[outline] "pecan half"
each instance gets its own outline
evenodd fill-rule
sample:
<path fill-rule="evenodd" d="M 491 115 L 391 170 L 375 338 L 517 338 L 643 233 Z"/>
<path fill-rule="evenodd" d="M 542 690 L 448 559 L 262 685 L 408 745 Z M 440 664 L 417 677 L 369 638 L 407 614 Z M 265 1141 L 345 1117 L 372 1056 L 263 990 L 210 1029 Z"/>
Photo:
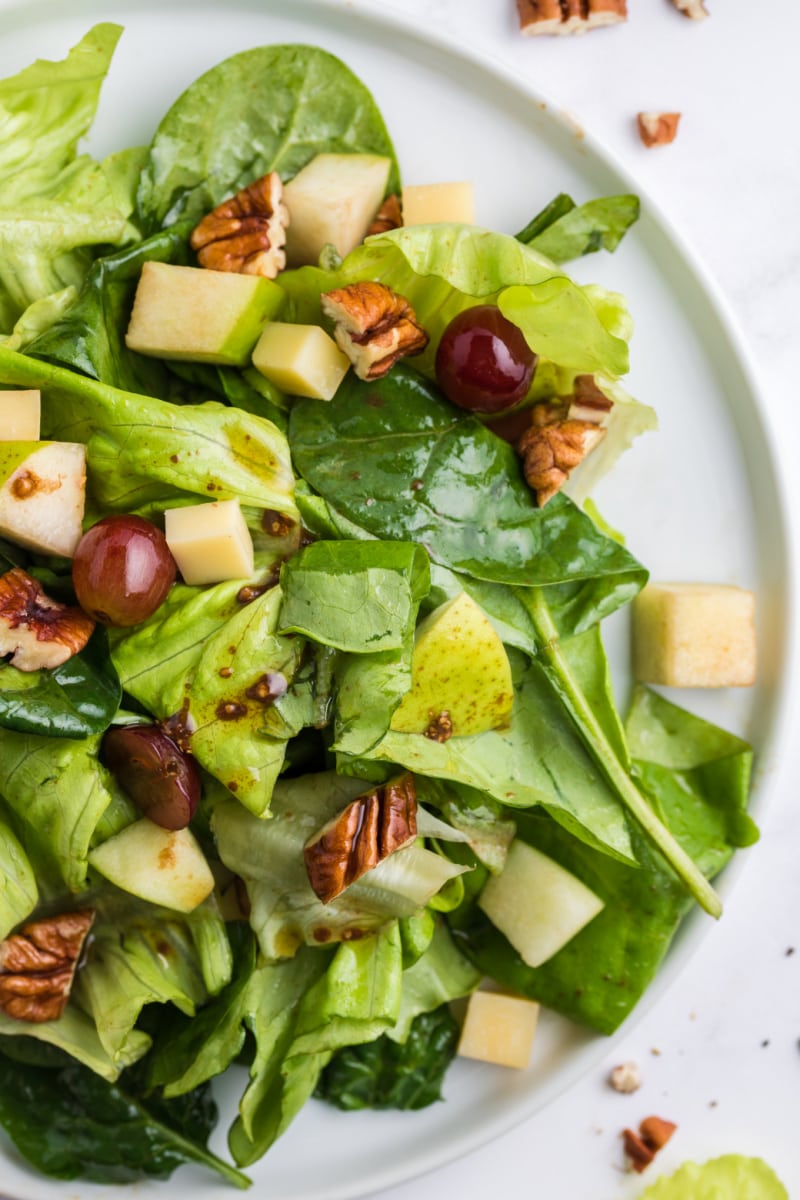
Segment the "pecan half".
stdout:
<path fill-rule="evenodd" d="M 402 227 L 403 223 L 400 200 L 397 194 L 392 194 L 386 198 L 373 219 L 365 236 L 371 236 L 387 232 Z"/>
<path fill-rule="evenodd" d="M 278 172 L 272 172 L 246 187 L 205 216 L 193 231 L 189 242 L 197 254 L 200 265 L 209 269 L 274 278 L 287 264 L 283 249 L 290 214 L 282 201 L 283 189 Z"/>
<path fill-rule="evenodd" d="M 591 29 L 623 22 L 628 18 L 626 0 L 517 0 L 520 30 L 524 35 L 561 34 L 583 33 Z"/>
<path fill-rule="evenodd" d="M 406 299 L 381 283 L 365 281 L 334 290 L 321 296 L 322 311 L 334 322 L 334 337 L 340 348 L 352 362 L 356 375 L 364 381 L 383 377 L 400 358 L 421 353 L 428 344 L 428 335 L 418 323 L 413 309 Z"/>
<path fill-rule="evenodd" d="M 46 1022 L 60 1017 L 68 1001 L 75 973 L 85 941 L 94 920 L 94 911 L 87 909 L 48 917 L 27 924 L 0 944 L 0 1009 L 12 1018 L 32 1023 Z"/>
<path fill-rule="evenodd" d="M 39 582 L 22 569 L 15 567 L 0 577 L 0 656 L 11 654 L 10 664 L 24 672 L 56 668 L 84 648 L 96 624 L 78 607 L 65 605 L 51 599 L 46 595 Z"/>
<path fill-rule="evenodd" d="M 649 148 L 669 144 L 675 140 L 681 115 L 679 112 L 639 112 L 637 116 L 637 124 L 640 137 L 644 145 Z"/>
<path fill-rule="evenodd" d="M 585 420 L 602 425 L 613 407 L 613 401 L 603 393 L 596 383 L 593 375 L 583 374 L 575 377 L 572 397 L 568 399 L 567 415 L 570 419 Z"/>
<path fill-rule="evenodd" d="M 412 842 L 416 836 L 416 792 L 413 775 L 408 773 L 356 798 L 306 843 L 303 855 L 311 888 L 323 903 L 329 903 L 359 878 L 391 854 Z"/>
<path fill-rule="evenodd" d="M 653 1160 L 656 1154 L 670 1139 L 677 1128 L 677 1124 L 652 1115 L 641 1122 L 637 1133 L 627 1128 L 623 1130 L 623 1141 L 625 1153 L 629 1160 L 632 1168 L 637 1173 L 642 1173 Z"/>
<path fill-rule="evenodd" d="M 526 480 L 536 495 L 537 502 L 540 507 L 547 503 L 565 484 L 571 471 L 596 447 L 605 435 L 605 430 L 593 421 L 566 419 L 538 427 L 532 425 L 518 440 L 517 449 L 523 459 L 523 469 Z"/>

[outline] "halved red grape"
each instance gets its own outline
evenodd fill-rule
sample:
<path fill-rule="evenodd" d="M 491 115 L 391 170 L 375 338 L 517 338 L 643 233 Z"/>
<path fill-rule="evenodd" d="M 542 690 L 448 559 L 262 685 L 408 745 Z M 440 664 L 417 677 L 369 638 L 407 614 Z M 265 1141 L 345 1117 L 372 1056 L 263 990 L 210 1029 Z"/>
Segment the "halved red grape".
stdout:
<path fill-rule="evenodd" d="M 121 788 L 149 819 L 166 829 L 176 830 L 188 826 L 197 808 L 201 792 L 201 778 L 196 762 L 190 755 L 180 750 L 176 743 L 156 725 L 137 725 L 113 727 L 104 734 L 101 751 L 101 759 L 113 774 Z"/>
<path fill-rule="evenodd" d="M 130 626 L 146 620 L 160 605 L 166 597 L 176 577 L 176 565 L 162 532 L 152 523 L 137 516 L 115 515 L 101 520 L 86 533 L 79 543 L 73 559 L 72 576 L 77 599 L 82 608 L 99 623 L 114 626 Z"/>
<path fill-rule="evenodd" d="M 538 357 L 527 344 L 519 328 L 505 318 L 496 305 L 481 305 L 464 310 L 451 321 L 441 339 L 435 359 L 436 378 L 443 392 L 452 403 L 471 411 L 486 413 L 499 412 L 516 404 L 526 395 L 534 375 Z"/>

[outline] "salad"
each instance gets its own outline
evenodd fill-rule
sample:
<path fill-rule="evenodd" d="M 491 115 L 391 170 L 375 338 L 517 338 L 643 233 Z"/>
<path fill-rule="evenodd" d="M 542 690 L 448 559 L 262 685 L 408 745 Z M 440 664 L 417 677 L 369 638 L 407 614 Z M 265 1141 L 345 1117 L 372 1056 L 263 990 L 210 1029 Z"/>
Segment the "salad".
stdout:
<path fill-rule="evenodd" d="M 592 487 L 655 417 L 622 389 L 632 323 L 621 295 L 572 281 L 562 264 L 590 251 L 613 250 L 639 213 L 635 197 L 552 201 L 515 236 L 459 222 L 404 224 L 387 202 L 401 193 L 400 165 L 374 99 L 341 61 L 313 46 L 265 46 L 233 56 L 202 76 L 172 105 L 147 147 L 123 148 L 100 163 L 79 152 L 121 29 L 99 24 L 59 63 L 39 62 L 0 84 L 0 111 L 13 135 L 0 143 L 0 392 L 41 397 L 41 433 L 0 441 L 0 835 L 0 1123 L 27 1160 L 56 1178 L 122 1182 L 197 1161 L 238 1185 L 313 1095 L 344 1108 L 419 1108 L 435 1100 L 462 1035 L 450 1005 L 478 992 L 482 979 L 608 1035 L 637 1005 L 692 903 L 720 915 L 710 878 L 757 833 L 746 809 L 752 751 L 743 741 L 639 686 L 623 718 L 614 699 L 600 623 L 636 598 L 648 575 L 591 503 Z M 321 158 L 385 164 L 379 195 L 354 248 L 300 242 L 301 179 Z M 37 471 L 66 475 L 64 454 L 86 456 L 77 545 L 65 554 L 76 506 L 41 499 L 47 522 L 19 528 L 11 502 Z M 209 1083 L 237 1062 L 248 1069 L 225 1162 L 206 1148 L 217 1115 Z M 466 379 L 462 347 L 473 338 L 499 338 L 505 357 Z M 539 429 L 577 437 L 572 457 L 539 462 Z M 307 374 L 291 340 L 302 332 L 325 349 Z M 126 583 L 133 547 L 146 558 L 144 586 Z M 219 289 L 250 294 L 241 314 Z M 359 313 L 378 297 L 380 321 Z M 238 574 L 222 562 L 233 544 Z"/>

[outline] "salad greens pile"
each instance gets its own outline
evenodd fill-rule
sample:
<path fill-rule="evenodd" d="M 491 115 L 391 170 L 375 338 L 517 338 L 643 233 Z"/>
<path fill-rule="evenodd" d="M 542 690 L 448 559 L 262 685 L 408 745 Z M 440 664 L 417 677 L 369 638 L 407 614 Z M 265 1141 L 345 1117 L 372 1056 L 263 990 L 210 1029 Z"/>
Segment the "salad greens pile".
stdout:
<path fill-rule="evenodd" d="M 0 388 L 41 388 L 44 437 L 87 444 L 87 525 L 110 513 L 134 513 L 159 522 L 166 507 L 237 496 L 257 550 L 254 579 L 194 587 L 178 582 L 152 617 L 131 628 L 101 630 L 63 667 L 26 673 L 0 662 L 0 940 L 35 913 L 90 906 L 97 916 L 66 1012 L 58 1020 L 29 1025 L 0 1012 L 0 1123 L 29 1160 L 56 1177 L 120 1181 L 201 1161 L 243 1187 L 247 1178 L 204 1148 L 215 1114 L 208 1083 L 235 1062 L 249 1073 L 228 1144 L 238 1168 L 258 1160 L 313 1094 L 342 1107 L 418 1107 L 437 1099 L 458 1038 L 449 1003 L 472 992 L 484 975 L 606 1034 L 619 1027 L 652 979 L 693 897 L 715 914 L 719 903 L 707 880 L 757 834 L 746 812 L 751 754 L 746 743 L 641 688 L 623 721 L 617 709 L 599 626 L 642 588 L 648 573 L 615 535 L 577 503 L 655 416 L 619 387 L 629 359 L 630 318 L 621 295 L 576 283 L 556 265 L 598 249 L 613 250 L 639 213 L 635 196 L 576 203 L 561 194 L 515 237 L 470 226 L 410 226 L 372 237 L 346 257 L 281 273 L 282 320 L 323 325 L 319 296 L 354 281 L 379 280 L 409 300 L 431 340 L 424 354 L 368 384 L 349 374 L 331 402 L 289 398 L 253 370 L 161 361 L 128 350 L 124 336 L 142 263 L 193 264 L 188 235 L 204 213 L 253 179 L 275 169 L 287 180 L 320 151 L 373 153 L 392 158 L 389 193 L 399 190 L 400 170 L 375 100 L 343 64 L 319 48 L 274 45 L 237 54 L 193 83 L 168 112 L 148 146 L 122 150 L 99 163 L 76 148 L 90 126 L 120 28 L 98 25 L 59 63 L 38 62 L 0 85 Z M 569 394 L 577 374 L 592 374 L 615 403 L 616 420 L 601 448 L 546 507 L 537 508 L 513 450 L 486 422 L 450 405 L 435 386 L 434 351 L 446 326 L 459 311 L 491 301 L 521 330 L 540 357 L 530 402 Z M 109 725 L 173 719 L 191 713 L 191 751 L 203 774 L 203 799 L 192 827 L 221 882 L 217 892 L 187 916 L 134 898 L 91 870 L 89 853 L 140 815 L 100 758 L 101 737 Z M 464 591 L 481 607 L 507 649 L 515 692 L 509 726 L 441 742 L 392 729 L 392 716 L 411 684 L 415 627 L 425 615 Z M 514 836 L 538 848 L 584 881 L 604 901 L 603 911 L 547 963 L 528 967 L 476 904 L 483 882 L 500 871 Z M 363 790 L 401 769 L 413 771 L 421 807 L 418 841 L 324 905 L 308 887 L 303 843 Z M 22 564 L 57 598 L 72 598 L 69 565 L 0 542 L 0 573 Z M 281 674 L 288 686 L 267 708 L 242 701 L 267 671 Z M 232 879 L 247 892 L 246 914 L 219 905 Z"/>

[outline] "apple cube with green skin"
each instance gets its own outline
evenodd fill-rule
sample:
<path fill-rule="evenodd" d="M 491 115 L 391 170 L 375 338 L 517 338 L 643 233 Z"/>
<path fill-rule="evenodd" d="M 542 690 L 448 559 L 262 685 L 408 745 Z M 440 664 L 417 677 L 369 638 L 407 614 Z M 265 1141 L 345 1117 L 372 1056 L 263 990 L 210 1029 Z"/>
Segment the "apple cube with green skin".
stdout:
<path fill-rule="evenodd" d="M 291 266 L 316 265 L 325 246 L 333 245 L 340 256 L 344 257 L 362 241 L 384 197 L 391 167 L 390 159 L 377 155 L 324 153 L 316 156 L 285 185 L 283 198 L 290 215 L 286 245 L 287 260 Z"/>
<path fill-rule="evenodd" d="M 184 913 L 190 913 L 203 902 L 214 888 L 214 878 L 199 843 L 189 829 L 168 830 L 143 817 L 110 838 L 89 853 L 90 865 L 117 887 L 149 902 Z"/>
<path fill-rule="evenodd" d="M 147 261 L 142 268 L 126 338 L 127 347 L 142 354 L 168 359 L 236 366 L 245 366 L 266 322 L 276 316 L 285 298 L 282 289 L 272 281 L 262 277 Z"/>
<path fill-rule="evenodd" d="M 511 845 L 505 865 L 500 874 L 489 878 L 478 899 L 478 905 L 529 966 L 537 967 L 551 958 L 603 909 L 605 903 L 581 881 L 553 860 L 525 842 L 516 839 Z"/>
<path fill-rule="evenodd" d="M 399 732 L 422 734 L 434 726 L 440 717 L 448 718 L 451 736 L 474 735 L 507 725 L 511 716 L 513 689 L 510 664 L 502 641 L 483 611 L 466 592 L 461 592 L 428 615 L 417 627 L 412 664 L 412 686 L 392 716 L 391 728 Z"/>
<path fill-rule="evenodd" d="M 85 504 L 86 448 L 80 443 L 0 441 L 0 535 L 17 544 L 38 553 L 71 557 L 82 535 L 82 523 Z"/>

